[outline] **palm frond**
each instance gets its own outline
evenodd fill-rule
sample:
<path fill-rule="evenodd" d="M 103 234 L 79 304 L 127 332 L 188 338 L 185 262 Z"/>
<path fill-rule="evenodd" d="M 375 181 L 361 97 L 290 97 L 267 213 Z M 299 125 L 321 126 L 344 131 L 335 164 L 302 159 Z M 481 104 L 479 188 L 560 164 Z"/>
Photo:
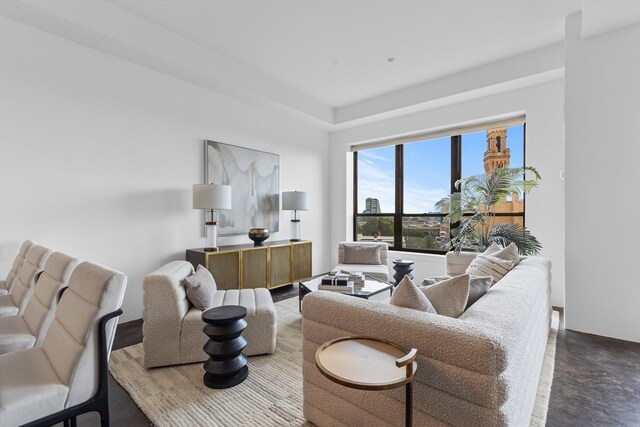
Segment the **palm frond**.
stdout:
<path fill-rule="evenodd" d="M 518 225 L 508 224 L 498 224 L 492 227 L 495 211 L 494 206 L 509 197 L 528 193 L 537 186 L 541 177 L 537 170 L 532 167 L 522 167 L 520 168 L 496 168 L 491 173 L 471 176 L 457 181 L 454 187 L 459 191 L 444 198 L 437 203 L 436 207 L 439 211 L 447 214 L 443 220 L 452 224 L 460 224 L 451 231 L 452 237 L 450 247 L 457 252 L 463 249 L 483 250 L 493 241 L 505 246 L 514 241 L 522 254 L 537 254 L 541 248 L 541 244 L 529 231 Z"/>
<path fill-rule="evenodd" d="M 508 246 L 510 243 L 514 243 L 518 248 L 519 253 L 522 255 L 535 255 L 539 253 L 542 248 L 541 243 L 524 227 L 518 224 L 506 224 L 502 223 L 493 227 L 488 236 L 488 243 L 495 242 L 504 247 Z"/>

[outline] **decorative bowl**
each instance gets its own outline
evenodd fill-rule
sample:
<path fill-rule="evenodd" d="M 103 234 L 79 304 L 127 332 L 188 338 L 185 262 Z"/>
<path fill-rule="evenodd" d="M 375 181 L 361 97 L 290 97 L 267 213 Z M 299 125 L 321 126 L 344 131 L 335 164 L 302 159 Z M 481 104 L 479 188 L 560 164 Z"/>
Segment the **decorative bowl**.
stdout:
<path fill-rule="evenodd" d="M 261 246 L 265 240 L 266 240 L 270 237 L 269 230 L 266 228 L 253 228 L 249 230 L 248 237 L 253 241 L 255 246 Z"/>

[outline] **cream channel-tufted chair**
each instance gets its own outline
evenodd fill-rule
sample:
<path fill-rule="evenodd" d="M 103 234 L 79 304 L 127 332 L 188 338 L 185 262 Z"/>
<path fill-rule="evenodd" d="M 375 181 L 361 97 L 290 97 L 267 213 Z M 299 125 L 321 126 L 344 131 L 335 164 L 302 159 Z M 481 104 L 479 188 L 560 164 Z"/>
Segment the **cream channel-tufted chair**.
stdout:
<path fill-rule="evenodd" d="M 338 265 L 331 270 L 337 272 L 359 272 L 374 277 L 389 284 L 388 251 L 388 244 L 385 242 L 365 242 L 361 241 L 349 242 L 339 242 L 338 251 Z"/>
<path fill-rule="evenodd" d="M 0 296 L 0 317 L 6 316 L 19 315 L 23 313 L 29 300 L 33 294 L 38 275 L 43 271 L 47 260 L 52 252 L 50 249 L 40 245 L 34 245 L 29 249 L 25 260 L 21 265 L 8 295 Z"/>
<path fill-rule="evenodd" d="M 108 359 L 117 323 L 116 317 L 120 315 L 127 280 L 124 274 L 91 262 L 83 262 L 76 267 L 70 278 L 68 287 L 62 296 L 55 312 L 55 316 L 45 336 L 42 347 L 31 348 L 6 354 L 0 356 L 0 370 L 2 377 L 0 384 L 0 427 L 19 426 L 51 425 L 61 422 L 74 424 L 76 415 L 91 411 L 100 411 L 103 427 L 109 425 L 108 397 Z"/>
<path fill-rule="evenodd" d="M 60 290 L 67 286 L 72 272 L 80 261 L 60 252 L 53 252 L 46 262 L 44 270 L 37 281 L 33 295 L 29 300 L 22 315 L 0 317 L 0 355 L 27 348 L 41 346 L 45 335 L 53 319 L 58 302 Z"/>
<path fill-rule="evenodd" d="M 6 280 L 0 280 L 0 296 L 7 295 L 11 289 L 14 280 L 20 267 L 26 258 L 27 253 L 30 248 L 36 244 L 30 240 L 25 240 L 22 244 L 13 262 L 12 267 L 7 276 Z"/>

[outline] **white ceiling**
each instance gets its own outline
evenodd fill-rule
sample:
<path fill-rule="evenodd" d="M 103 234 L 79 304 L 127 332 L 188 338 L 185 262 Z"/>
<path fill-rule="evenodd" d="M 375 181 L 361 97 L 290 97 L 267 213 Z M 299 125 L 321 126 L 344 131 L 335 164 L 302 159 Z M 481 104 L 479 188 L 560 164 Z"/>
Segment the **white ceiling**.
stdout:
<path fill-rule="evenodd" d="M 142 18 L 198 44 L 277 79 L 311 95 L 323 104 L 333 108 L 340 107 L 413 85 L 562 41 L 564 37 L 564 17 L 583 9 L 583 0 L 488 0 L 402 1 L 398 0 L 366 1 L 349 0 L 337 1 L 188 1 L 111 0 L 114 4 Z M 608 11 L 606 22 L 620 20 L 621 13 L 616 12 L 616 3 L 639 5 L 639 0 L 615 1 L 586 1 L 598 6 L 600 15 Z M 396 58 L 392 63 L 386 58 Z"/>
<path fill-rule="evenodd" d="M 291 114 L 310 124 L 330 131 L 349 128 L 467 99 L 561 78 L 564 70 L 565 17 L 581 11 L 582 37 L 589 37 L 640 21 L 640 0 L 217 0 L 0 0 L 0 17 L 11 19 L 82 45 L 251 104 Z"/>

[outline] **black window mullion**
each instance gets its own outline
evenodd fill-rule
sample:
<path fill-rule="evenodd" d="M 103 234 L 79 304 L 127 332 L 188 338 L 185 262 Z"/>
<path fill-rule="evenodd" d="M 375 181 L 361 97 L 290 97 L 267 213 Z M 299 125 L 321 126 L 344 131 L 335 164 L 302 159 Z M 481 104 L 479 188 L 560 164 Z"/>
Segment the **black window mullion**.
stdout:
<path fill-rule="evenodd" d="M 395 154 L 395 201 L 394 224 L 394 249 L 402 248 L 402 225 L 403 203 L 403 146 L 404 145 L 400 144 L 396 145 Z"/>
<path fill-rule="evenodd" d="M 451 166 L 450 189 L 450 194 L 456 192 L 455 184 L 461 177 L 461 135 L 455 135 L 451 137 Z"/>
<path fill-rule="evenodd" d="M 353 241 L 357 241 L 357 225 L 358 203 L 358 178 L 357 180 L 358 174 L 358 152 L 354 150 L 353 157 L 353 214 L 354 212 L 353 219 Z"/>

